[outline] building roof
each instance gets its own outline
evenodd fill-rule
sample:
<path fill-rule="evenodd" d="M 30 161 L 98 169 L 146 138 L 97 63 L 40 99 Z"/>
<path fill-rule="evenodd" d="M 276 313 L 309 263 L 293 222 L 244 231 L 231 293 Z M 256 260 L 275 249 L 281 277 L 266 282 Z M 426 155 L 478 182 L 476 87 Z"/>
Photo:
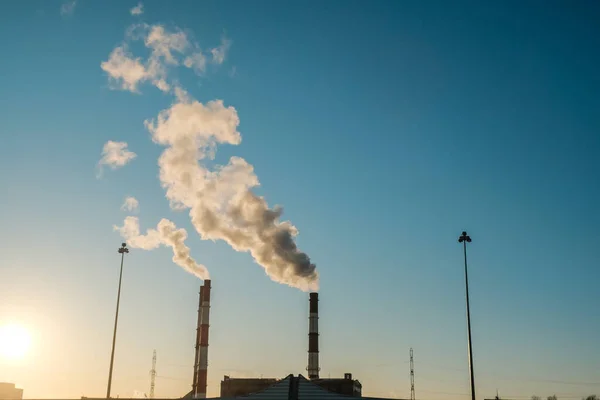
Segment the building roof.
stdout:
<path fill-rule="evenodd" d="M 259 392 L 233 398 L 215 398 L 211 400 L 231 400 L 235 399 L 240 400 L 357 400 L 357 397 L 348 396 L 329 391 L 308 380 L 303 376 L 299 374 L 297 378 L 292 375 L 288 375 L 287 377 L 275 383 L 269 387 Z M 384 400 L 382 399 L 367 397 L 362 397 L 359 399 L 370 400 Z"/>
<path fill-rule="evenodd" d="M 297 400 L 337 399 L 351 399 L 356 400 L 356 397 L 342 395 L 325 389 L 310 381 L 305 378 L 301 375 L 299 375 L 298 380 L 298 396 Z"/>
<path fill-rule="evenodd" d="M 221 397 L 209 398 L 205 400 L 360 400 L 389 400 L 389 399 L 370 397 L 355 397 L 343 395 L 329 391 L 312 382 L 301 375 L 296 376 L 292 375 L 288 375 L 287 377 L 275 383 L 267 388 L 261 391 L 243 396 L 233 397 Z M 100 400 L 102 399 L 82 398 L 88 400 Z M 122 398 L 119 400 L 140 400 L 138 399 L 128 399 Z"/>
<path fill-rule="evenodd" d="M 284 379 L 277 382 L 265 389 L 256 393 L 252 393 L 248 395 L 236 397 L 236 399 L 259 400 L 285 400 L 289 398 L 290 391 L 290 387 L 292 382 L 293 375 L 290 375 Z"/>

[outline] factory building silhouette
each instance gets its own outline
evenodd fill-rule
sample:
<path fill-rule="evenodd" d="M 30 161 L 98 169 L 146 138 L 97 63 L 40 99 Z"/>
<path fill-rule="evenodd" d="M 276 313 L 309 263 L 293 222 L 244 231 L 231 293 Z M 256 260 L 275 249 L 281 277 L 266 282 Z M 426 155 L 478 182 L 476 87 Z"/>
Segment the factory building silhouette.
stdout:
<path fill-rule="evenodd" d="M 310 293 L 309 300 L 308 367 L 307 365 L 308 379 L 301 375 L 296 376 L 290 375 L 283 378 L 233 378 L 226 375 L 221 382 L 220 393 L 220 398 L 227 399 L 237 397 L 251 399 L 290 399 L 299 400 L 307 396 L 311 398 L 356 397 L 362 397 L 362 386 L 358 380 L 353 379 L 352 374 L 347 372 L 343 378 L 326 379 L 320 378 L 319 349 L 319 335 L 318 322 L 319 318 L 318 293 Z M 206 280 L 200 289 L 196 341 L 196 349 L 192 382 L 192 390 L 183 398 L 206 398 L 207 375 L 211 280 Z"/>
<path fill-rule="evenodd" d="M 6 382 L 0 382 L 0 400 L 21 400 L 23 395 L 23 389 L 17 388 L 15 384 Z"/>
<path fill-rule="evenodd" d="M 340 400 L 356 398 L 361 398 L 367 400 L 385 400 L 381 398 L 369 397 L 362 397 L 362 386 L 360 382 L 352 377 L 352 373 L 345 373 L 343 377 L 337 378 L 321 378 L 319 374 L 320 370 L 319 347 L 319 331 L 318 327 L 319 313 L 319 293 L 309 293 L 309 309 L 308 356 L 307 377 L 300 374 L 276 378 L 236 378 L 225 375 L 220 384 L 220 397 L 210 398 L 215 400 L 219 399 L 228 400 L 236 399 L 253 400 Z M 196 332 L 196 338 L 193 373 L 191 379 L 192 390 L 182 396 L 181 399 L 206 399 L 207 383 L 211 291 L 211 280 L 205 280 L 200 288 Z M 103 398 L 81 397 L 88 400 L 99 400 Z"/>

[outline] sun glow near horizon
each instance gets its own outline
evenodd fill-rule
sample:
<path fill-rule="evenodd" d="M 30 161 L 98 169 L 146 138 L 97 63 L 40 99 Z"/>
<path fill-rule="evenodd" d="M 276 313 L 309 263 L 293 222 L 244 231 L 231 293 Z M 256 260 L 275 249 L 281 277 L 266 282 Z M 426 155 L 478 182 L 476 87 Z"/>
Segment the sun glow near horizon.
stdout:
<path fill-rule="evenodd" d="M 29 330 L 25 327 L 18 324 L 11 323 L 0 326 L 0 358 L 7 360 L 22 360 L 27 354 L 31 346 L 31 335 Z"/>

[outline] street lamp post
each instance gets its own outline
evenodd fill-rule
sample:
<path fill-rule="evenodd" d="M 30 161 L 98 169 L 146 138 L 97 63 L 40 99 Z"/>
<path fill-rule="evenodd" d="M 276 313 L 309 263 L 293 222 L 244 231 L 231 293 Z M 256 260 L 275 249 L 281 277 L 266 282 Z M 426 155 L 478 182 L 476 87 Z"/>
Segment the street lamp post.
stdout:
<path fill-rule="evenodd" d="M 467 323 L 468 333 L 468 345 L 469 367 L 470 376 L 471 394 L 471 399 L 475 400 L 476 397 L 475 392 L 475 388 L 473 366 L 472 346 L 471 337 L 470 309 L 469 304 L 468 276 L 467 269 L 467 259 L 466 244 L 471 242 L 470 236 L 468 236 L 466 231 L 463 231 L 461 236 L 459 237 L 458 242 L 463 244 L 464 254 L 465 276 L 466 300 Z"/>
<path fill-rule="evenodd" d="M 125 253 L 129 253 L 129 251 L 126 247 L 126 243 L 122 243 L 122 246 L 118 250 L 122 257 L 121 260 L 120 272 L 118 290 L 115 319 L 112 346 L 111 357 L 109 371 L 108 383 L 107 390 L 107 394 L 106 399 L 110 398 L 114 358 L 116 337 L 119 309 L 121 289 L 121 285 L 123 269 L 123 265 L 124 257 Z"/>

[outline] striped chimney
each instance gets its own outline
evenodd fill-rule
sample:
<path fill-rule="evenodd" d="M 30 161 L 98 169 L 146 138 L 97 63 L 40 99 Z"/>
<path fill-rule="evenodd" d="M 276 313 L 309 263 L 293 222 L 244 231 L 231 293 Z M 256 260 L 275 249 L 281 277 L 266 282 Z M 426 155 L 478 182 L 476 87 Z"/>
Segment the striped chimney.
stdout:
<path fill-rule="evenodd" d="M 208 356 L 209 321 L 210 300 L 211 284 L 211 280 L 204 280 L 204 289 L 202 293 L 201 312 L 202 316 L 201 320 L 200 335 L 200 347 L 198 363 L 198 373 L 196 398 L 206 398 L 207 378 Z"/>
<path fill-rule="evenodd" d="M 197 325 L 196 340 L 195 351 L 194 366 L 193 377 L 192 392 L 194 398 L 198 391 L 197 383 L 198 379 L 199 361 L 200 344 L 201 332 L 202 310 L 202 301 L 204 288 L 202 284 L 200 287 L 199 298 L 198 314 Z"/>
<path fill-rule="evenodd" d="M 319 352 L 318 339 L 319 335 L 318 330 L 318 293 L 310 293 L 309 298 L 309 303 L 310 307 L 309 314 L 309 337 L 308 360 L 308 365 L 307 370 L 309 379 L 318 379 L 320 370 L 319 365 Z"/>

